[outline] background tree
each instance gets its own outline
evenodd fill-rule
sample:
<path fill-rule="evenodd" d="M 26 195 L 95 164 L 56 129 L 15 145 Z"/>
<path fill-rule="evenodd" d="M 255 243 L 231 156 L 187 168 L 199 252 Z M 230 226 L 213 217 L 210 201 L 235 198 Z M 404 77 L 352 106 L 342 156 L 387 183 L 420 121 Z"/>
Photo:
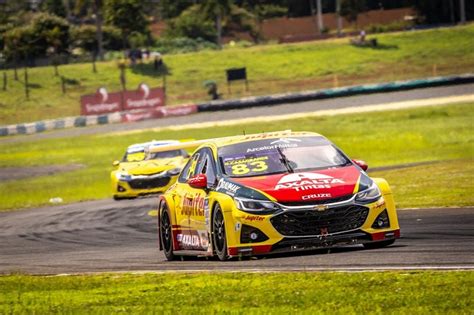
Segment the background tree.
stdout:
<path fill-rule="evenodd" d="M 216 42 L 218 46 L 222 47 L 222 21 L 224 17 L 230 15 L 232 3 L 231 0 L 205 0 L 202 5 L 203 11 L 206 15 L 214 19 L 216 28 Z"/>
<path fill-rule="evenodd" d="M 66 8 L 64 4 L 63 0 L 44 0 L 41 4 L 41 10 L 48 13 L 56 15 L 62 17 L 67 17 Z"/>
<path fill-rule="evenodd" d="M 4 0 L 0 1 L 0 25 L 4 24 L 8 22 L 11 22 L 12 19 L 16 19 L 16 16 L 19 15 L 24 12 L 28 11 L 30 7 L 28 3 L 26 1 L 10 0 Z"/>
<path fill-rule="evenodd" d="M 288 8 L 285 6 L 281 6 L 273 4 L 259 4 L 252 8 L 254 9 L 247 7 L 245 7 L 247 10 L 252 12 L 255 14 L 259 21 L 266 19 L 286 16 L 288 12 Z"/>
<path fill-rule="evenodd" d="M 250 12 L 244 8 L 233 5 L 231 7 L 230 13 L 227 18 L 224 27 L 224 32 L 229 35 L 231 35 L 235 32 L 247 32 L 252 38 L 254 42 L 258 42 L 261 36 L 259 26 L 259 21 L 256 15 Z"/>
<path fill-rule="evenodd" d="M 350 23 L 356 23 L 357 26 L 357 23 L 358 15 L 361 13 L 366 11 L 367 9 L 365 0 L 341 0 L 341 7 L 340 14 Z"/>
<path fill-rule="evenodd" d="M 433 24 L 437 24 L 459 22 L 461 18 L 460 15 L 460 0 L 414 0 L 414 6 L 420 16 L 423 17 L 422 23 Z M 466 20 L 474 20 L 474 1 L 464 1 Z"/>
<path fill-rule="evenodd" d="M 43 52 L 47 52 L 48 48 L 53 48 L 57 54 L 68 52 L 70 35 L 70 24 L 63 18 L 47 13 L 39 13 L 33 15 L 31 22 L 32 23 L 36 38 L 35 45 Z"/>
<path fill-rule="evenodd" d="M 171 38 L 181 38 L 185 37 L 192 38 L 201 38 L 207 41 L 216 42 L 216 34 L 213 22 L 204 15 L 202 14 L 200 5 L 194 5 L 185 10 L 177 17 L 169 21 L 168 24 L 165 35 Z"/>
<path fill-rule="evenodd" d="M 70 25 L 65 19 L 46 13 L 39 13 L 33 14 L 29 13 L 22 18 L 28 21 L 28 23 L 12 28 L 4 33 L 5 47 L 6 53 L 9 58 L 15 58 L 28 56 L 30 58 L 46 56 L 49 50 L 59 54 L 68 51 L 69 47 L 70 29 Z M 19 57 L 17 51 L 21 53 Z"/>
<path fill-rule="evenodd" d="M 4 33 L 4 39 L 5 43 L 4 52 L 6 59 L 13 62 L 14 72 L 14 79 L 18 81 L 18 75 L 17 70 L 19 60 L 25 60 L 25 64 L 28 57 L 40 55 L 41 52 L 38 46 L 32 44 L 35 40 L 35 36 L 34 29 L 32 25 L 28 25 L 26 26 L 16 27 Z"/>
<path fill-rule="evenodd" d="M 96 27 L 93 25 L 86 25 L 74 26 L 71 30 L 71 42 L 73 47 L 81 48 L 86 52 L 91 54 L 95 54 L 97 50 L 97 46 Z M 122 46 L 121 31 L 117 28 L 113 26 L 103 26 L 103 43 L 104 49 L 109 50 L 119 50 Z"/>
<path fill-rule="evenodd" d="M 143 0 L 105 0 L 104 5 L 105 19 L 107 23 L 121 29 L 124 46 L 127 44 L 127 38 L 131 33 L 135 32 L 143 34 L 149 34 L 148 25 L 149 23 L 145 14 L 144 9 Z"/>
<path fill-rule="evenodd" d="M 159 5 L 161 13 L 162 18 L 165 19 L 172 19 L 177 17 L 190 7 L 196 4 L 196 0 L 161 0 Z"/>
<path fill-rule="evenodd" d="M 100 60 L 104 60 L 103 27 L 103 13 L 104 9 L 103 0 L 76 0 L 75 8 L 75 12 L 77 16 L 81 16 L 84 21 L 84 19 L 88 20 L 92 19 L 95 25 L 96 29 L 96 34 L 95 32 L 97 46 L 94 52 L 93 50 L 94 58 L 98 56 Z"/>

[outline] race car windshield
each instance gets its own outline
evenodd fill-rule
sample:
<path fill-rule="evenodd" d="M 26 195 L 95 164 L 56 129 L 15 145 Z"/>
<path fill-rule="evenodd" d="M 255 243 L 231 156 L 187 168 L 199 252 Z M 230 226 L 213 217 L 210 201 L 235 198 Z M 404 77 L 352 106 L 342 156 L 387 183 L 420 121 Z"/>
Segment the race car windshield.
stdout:
<path fill-rule="evenodd" d="M 219 159 L 223 170 L 226 175 L 230 177 L 241 177 L 258 176 L 274 174 L 307 171 L 318 169 L 346 166 L 351 164 L 350 160 L 346 157 L 336 148 L 324 138 L 320 137 L 299 137 L 296 138 L 268 139 L 241 143 L 224 147 L 219 150 Z"/>
<path fill-rule="evenodd" d="M 182 150 L 172 150 L 168 151 L 160 152 L 150 153 L 150 155 L 146 158 L 150 160 L 153 159 L 161 159 L 177 157 L 181 156 L 185 156 L 188 154 Z"/>
<path fill-rule="evenodd" d="M 138 151 L 136 152 L 127 152 L 122 160 L 124 162 L 138 162 L 144 160 L 145 156 L 145 152 L 143 151 Z"/>

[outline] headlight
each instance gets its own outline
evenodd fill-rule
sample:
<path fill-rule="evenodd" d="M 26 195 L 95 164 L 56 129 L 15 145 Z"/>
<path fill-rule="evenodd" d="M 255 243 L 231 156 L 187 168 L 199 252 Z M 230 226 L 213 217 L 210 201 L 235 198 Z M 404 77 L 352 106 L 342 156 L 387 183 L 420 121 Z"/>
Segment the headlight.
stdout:
<path fill-rule="evenodd" d="M 241 198 L 236 197 L 234 200 L 236 207 L 240 210 L 247 212 L 258 214 L 265 214 L 272 213 L 278 210 L 279 210 L 279 206 L 274 203 L 270 201 Z"/>
<path fill-rule="evenodd" d="M 127 181 L 131 180 L 131 175 L 127 174 L 129 173 L 123 172 L 120 172 L 116 173 L 116 178 L 120 181 Z"/>
<path fill-rule="evenodd" d="M 371 186 L 367 189 L 361 192 L 357 193 L 355 200 L 359 202 L 362 202 L 367 203 L 375 201 L 379 199 L 381 195 L 381 193 L 377 185 L 373 182 Z"/>

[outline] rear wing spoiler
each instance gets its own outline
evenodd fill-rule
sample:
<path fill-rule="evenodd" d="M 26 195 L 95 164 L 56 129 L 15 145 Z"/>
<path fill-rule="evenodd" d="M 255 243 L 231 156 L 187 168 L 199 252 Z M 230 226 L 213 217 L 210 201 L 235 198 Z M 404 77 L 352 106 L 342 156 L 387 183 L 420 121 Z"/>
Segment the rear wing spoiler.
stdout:
<path fill-rule="evenodd" d="M 175 144 L 158 146 L 150 149 L 149 150 L 150 153 L 162 152 L 181 149 L 195 149 L 203 144 L 219 139 L 220 140 L 231 139 L 237 136 L 228 136 L 226 137 L 221 137 L 206 139 L 189 141 L 185 140 L 182 142 Z M 291 130 L 286 130 L 280 131 L 271 132 L 256 134 L 255 135 L 286 135 L 292 132 Z M 248 137 L 252 137 L 253 135 L 249 134 Z"/>
<path fill-rule="evenodd" d="M 175 144 L 165 145 L 154 147 L 149 149 L 149 152 L 152 153 L 162 152 L 181 149 L 185 149 L 186 150 L 190 149 L 194 149 L 207 142 L 213 139 L 204 139 L 202 140 L 198 140 L 183 142 Z"/>

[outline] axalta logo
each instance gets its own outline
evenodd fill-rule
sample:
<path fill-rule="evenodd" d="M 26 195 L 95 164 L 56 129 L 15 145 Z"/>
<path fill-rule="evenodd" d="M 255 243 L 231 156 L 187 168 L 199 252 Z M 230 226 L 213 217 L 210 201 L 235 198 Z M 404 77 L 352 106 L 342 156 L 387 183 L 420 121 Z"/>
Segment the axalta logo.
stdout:
<path fill-rule="evenodd" d="M 345 181 L 333 177 L 328 175 L 316 173 L 293 173 L 284 176 L 280 179 L 278 183 L 275 187 L 275 190 L 286 189 L 293 189 L 297 191 L 303 191 L 313 189 L 320 189 L 331 188 L 333 184 L 341 184 Z"/>

